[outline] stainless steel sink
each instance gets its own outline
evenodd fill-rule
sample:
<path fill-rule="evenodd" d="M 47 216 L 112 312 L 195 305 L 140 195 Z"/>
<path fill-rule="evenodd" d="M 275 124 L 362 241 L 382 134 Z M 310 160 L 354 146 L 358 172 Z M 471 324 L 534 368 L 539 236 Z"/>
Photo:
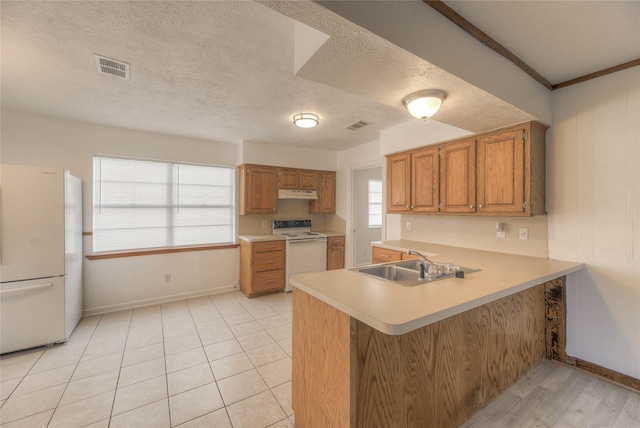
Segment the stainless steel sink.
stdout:
<path fill-rule="evenodd" d="M 401 267 L 391 264 L 393 265 L 382 265 L 363 268 L 358 269 L 359 272 L 379 277 L 385 279 L 398 282 L 419 280 L 419 270 L 414 270 Z"/>
<path fill-rule="evenodd" d="M 420 260 L 407 260 L 404 261 L 386 264 L 374 265 L 351 269 L 360 273 L 370 275 L 406 286 L 413 286 L 432 282 L 447 278 L 458 276 L 464 277 L 468 274 L 478 271 L 480 269 L 467 268 L 454 265 L 450 263 L 443 264 L 437 263 L 427 264 L 427 269 L 424 279 L 420 279 Z"/>

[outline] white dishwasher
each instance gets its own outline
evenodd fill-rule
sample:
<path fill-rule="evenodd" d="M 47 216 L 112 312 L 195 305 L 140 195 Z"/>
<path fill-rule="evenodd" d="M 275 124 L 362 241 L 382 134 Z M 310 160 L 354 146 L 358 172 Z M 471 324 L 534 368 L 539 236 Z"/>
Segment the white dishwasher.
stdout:
<path fill-rule="evenodd" d="M 311 232 L 311 220 L 278 220 L 273 222 L 272 234 L 286 237 L 286 256 L 285 269 L 286 275 L 285 292 L 291 291 L 291 286 L 289 283 L 289 276 L 302 273 L 326 271 L 327 239 L 326 235 L 318 233 Z"/>

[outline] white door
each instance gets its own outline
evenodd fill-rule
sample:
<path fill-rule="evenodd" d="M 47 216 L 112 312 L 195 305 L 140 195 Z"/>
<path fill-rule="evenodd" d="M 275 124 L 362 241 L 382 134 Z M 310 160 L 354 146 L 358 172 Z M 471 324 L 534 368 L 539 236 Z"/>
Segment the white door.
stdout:
<path fill-rule="evenodd" d="M 353 241 L 353 265 L 356 266 L 370 264 L 372 260 L 371 247 L 371 241 L 378 241 L 382 239 L 382 234 L 381 221 L 383 213 L 381 199 L 379 207 L 376 200 L 370 200 L 371 193 L 370 188 L 371 182 L 374 181 L 382 185 L 382 167 L 355 169 L 353 175 Z M 378 221 L 376 210 L 380 209 L 380 226 L 377 225 Z M 382 197 L 383 193 L 379 195 Z"/>
<path fill-rule="evenodd" d="M 0 204 L 2 234 L 1 238 L 0 259 L 2 270 L 1 282 L 6 282 L 65 275 L 65 267 L 64 176 L 64 170 L 8 165 L 1 165 Z"/>

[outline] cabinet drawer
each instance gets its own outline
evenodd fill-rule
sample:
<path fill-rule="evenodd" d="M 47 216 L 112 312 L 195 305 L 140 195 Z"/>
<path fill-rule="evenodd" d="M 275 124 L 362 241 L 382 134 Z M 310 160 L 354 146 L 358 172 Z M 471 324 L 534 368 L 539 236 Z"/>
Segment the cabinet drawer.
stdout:
<path fill-rule="evenodd" d="M 285 277 L 284 270 L 279 270 L 256 273 L 254 276 L 252 290 L 253 293 L 259 293 L 268 291 L 279 290 L 284 288 L 284 279 Z"/>
<path fill-rule="evenodd" d="M 383 263 L 395 261 L 400 261 L 403 254 L 399 251 L 386 249 L 378 247 L 373 247 L 372 251 L 372 255 L 373 263 Z"/>
<path fill-rule="evenodd" d="M 344 246 L 345 244 L 345 237 L 343 236 L 334 236 L 328 238 L 328 246 L 331 247 L 335 247 Z"/>
<path fill-rule="evenodd" d="M 283 251 L 273 251 L 260 253 L 255 254 L 254 259 L 254 267 L 253 265 L 254 272 L 272 271 L 273 270 L 284 269 L 284 264 L 285 264 Z"/>
<path fill-rule="evenodd" d="M 266 241 L 264 242 L 257 242 L 253 244 L 253 252 L 256 253 L 276 251 L 284 251 L 285 247 L 285 241 Z"/>

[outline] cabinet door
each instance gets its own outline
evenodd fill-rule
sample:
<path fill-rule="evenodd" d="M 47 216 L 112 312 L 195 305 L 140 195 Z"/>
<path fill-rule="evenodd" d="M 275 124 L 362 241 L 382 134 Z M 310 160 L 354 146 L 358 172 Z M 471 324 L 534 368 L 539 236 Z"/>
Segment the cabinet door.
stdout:
<path fill-rule="evenodd" d="M 336 237 L 329 237 L 327 243 L 327 270 L 344 269 L 345 249 L 345 237 L 338 236 Z"/>
<path fill-rule="evenodd" d="M 240 214 L 245 214 L 276 213 L 278 200 L 277 175 L 275 168 L 259 166 L 252 166 L 248 165 L 241 169 L 241 174 L 243 174 L 242 190 L 244 194 L 241 200 L 242 205 L 240 210 Z"/>
<path fill-rule="evenodd" d="M 291 169 L 280 169 L 278 173 L 278 189 L 298 189 L 298 174 L 297 170 Z"/>
<path fill-rule="evenodd" d="M 410 212 L 411 202 L 411 153 L 402 153 L 404 154 L 391 155 L 387 157 L 387 212 Z"/>
<path fill-rule="evenodd" d="M 411 189 L 411 200 L 412 204 L 410 207 L 413 212 L 437 212 L 439 201 L 439 163 L 440 161 L 437 146 L 416 151 L 411 154 L 411 174 L 412 178 Z"/>
<path fill-rule="evenodd" d="M 475 212 L 476 190 L 475 168 L 476 158 L 476 144 L 475 140 L 471 140 L 463 142 L 445 145 L 441 147 L 442 152 L 440 164 L 440 197 L 441 211 L 451 213 L 471 213 Z"/>
<path fill-rule="evenodd" d="M 309 201 L 309 213 L 313 214 L 326 213 L 335 213 L 336 207 L 336 173 L 329 171 L 318 173 L 319 181 L 318 191 L 317 193 L 318 199 Z"/>
<path fill-rule="evenodd" d="M 298 173 L 298 181 L 299 189 L 306 190 L 317 190 L 317 174 L 315 171 L 301 170 Z"/>
<path fill-rule="evenodd" d="M 478 176 L 477 191 L 478 212 L 499 214 L 506 213 L 521 213 L 525 211 L 524 203 L 525 199 L 525 162 L 524 158 L 525 153 L 524 130 L 518 129 L 478 139 L 477 178 Z"/>

